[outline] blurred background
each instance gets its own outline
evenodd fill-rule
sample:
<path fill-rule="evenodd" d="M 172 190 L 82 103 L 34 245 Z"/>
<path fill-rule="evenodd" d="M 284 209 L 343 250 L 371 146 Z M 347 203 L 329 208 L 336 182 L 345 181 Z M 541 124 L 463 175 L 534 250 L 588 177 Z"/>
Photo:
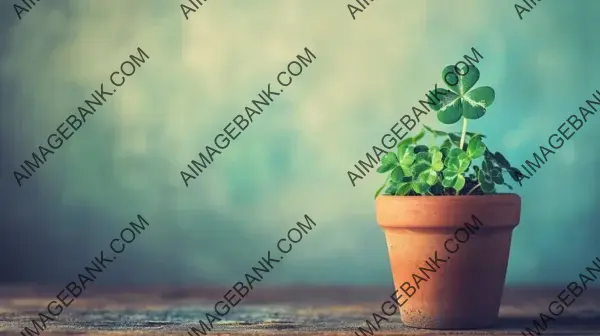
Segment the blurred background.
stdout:
<path fill-rule="evenodd" d="M 49 284 L 60 288 L 74 278 L 139 213 L 152 224 L 93 285 L 228 285 L 237 282 L 306 213 L 318 224 L 259 286 L 294 284 L 384 285 L 392 284 L 384 235 L 375 220 L 373 194 L 385 178 L 372 172 L 352 187 L 346 172 L 437 82 L 443 66 L 457 62 L 474 47 L 482 54 L 480 84 L 494 87 L 497 99 L 485 117 L 469 124 L 469 130 L 487 134 L 487 146 L 502 153 L 519 167 L 600 86 L 598 0 L 543 1 L 520 20 L 511 1 L 376 1 L 353 20 L 343 0 L 210 0 L 186 21 L 177 2 L 154 0 L 42 1 L 19 20 L 9 0 L 2 0 L 0 11 L 0 198 L 0 282 Z M 599 177 L 594 173 L 599 163 L 598 145 L 600 120 L 595 115 L 541 169 L 516 192 L 522 196 L 522 221 L 514 232 L 507 284 L 567 284 L 598 255 Z M 198 178 L 186 188 L 179 173 L 268 84 L 307 46 L 317 58 Z M 150 58 L 34 175 L 19 188 L 12 173 L 80 105 L 140 46 Z M 432 112 L 423 122 L 437 129 L 459 130 L 460 124 L 442 128 Z"/>

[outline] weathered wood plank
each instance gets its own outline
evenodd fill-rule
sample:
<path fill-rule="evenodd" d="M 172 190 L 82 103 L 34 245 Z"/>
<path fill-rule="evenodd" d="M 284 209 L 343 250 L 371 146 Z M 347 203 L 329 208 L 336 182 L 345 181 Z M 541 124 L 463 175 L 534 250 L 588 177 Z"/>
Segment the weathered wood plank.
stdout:
<path fill-rule="evenodd" d="M 325 288 L 285 288 L 255 289 L 226 316 L 227 320 L 217 322 L 211 335 L 353 335 L 359 326 L 364 326 L 365 320 L 380 309 L 381 303 L 389 298 L 392 288 L 366 288 L 329 287 Z M 228 289 L 218 288 L 181 289 L 150 288 L 146 289 L 92 290 L 83 294 L 54 321 L 48 322 L 44 335 L 186 335 L 191 326 L 196 326 L 199 318 L 204 318 L 204 313 L 212 311 L 214 305 Z M 533 319 L 539 318 L 539 313 L 547 313 L 549 304 L 563 288 L 512 288 L 505 291 L 499 324 L 494 328 L 483 331 L 433 331 L 405 328 L 399 321 L 399 316 L 395 316 L 388 322 L 382 322 L 381 329 L 375 335 L 520 335 L 525 327 L 531 327 Z M 0 288 L 0 335 L 19 335 L 25 326 L 32 327 L 31 320 L 43 311 L 56 292 L 48 289 L 20 287 L 16 288 Z M 555 321 L 551 321 L 544 335 L 600 335 L 600 289 L 588 289 Z"/>

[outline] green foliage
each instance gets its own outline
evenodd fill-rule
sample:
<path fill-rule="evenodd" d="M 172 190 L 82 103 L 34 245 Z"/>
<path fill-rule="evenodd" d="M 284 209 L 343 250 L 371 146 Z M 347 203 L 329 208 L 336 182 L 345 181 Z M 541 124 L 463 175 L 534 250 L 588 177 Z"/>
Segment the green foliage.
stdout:
<path fill-rule="evenodd" d="M 383 191 L 388 195 L 404 196 L 431 195 L 479 195 L 496 193 L 496 185 L 503 185 L 512 188 L 505 180 L 503 174 L 507 173 L 514 181 L 519 182 L 520 171 L 512 166 L 500 152 L 492 153 L 483 142 L 484 135 L 466 132 L 466 151 L 458 147 L 452 139 L 451 133 L 435 130 L 424 125 L 423 131 L 414 137 L 403 140 L 397 147 L 396 152 L 389 152 L 383 157 L 377 170 L 380 173 L 388 173 L 388 177 L 385 183 L 376 191 L 375 198 Z M 429 146 L 416 144 L 424 132 L 428 133 L 435 139 L 443 138 L 439 146 L 435 145 Z M 480 162 L 480 166 L 473 163 L 476 161 Z"/>
<path fill-rule="evenodd" d="M 479 79 L 479 70 L 472 65 L 459 69 L 464 76 L 448 75 L 449 81 L 458 78 L 454 87 L 448 84 L 449 90 L 441 89 L 445 95 L 441 95 L 441 100 L 433 107 L 438 113 L 438 120 L 445 124 L 452 124 L 464 119 L 462 132 L 457 133 L 435 130 L 426 126 L 413 137 L 406 138 L 398 144 L 396 151 L 387 153 L 381 160 L 377 172 L 389 174 L 386 181 L 376 192 L 375 198 L 383 191 L 386 195 L 407 196 L 429 195 L 433 196 L 450 195 L 479 195 L 496 193 L 496 185 L 503 185 L 512 190 L 511 186 L 505 182 L 504 173 L 518 183 L 523 175 L 517 168 L 512 167 L 506 158 L 500 153 L 490 151 L 484 143 L 485 135 L 466 131 L 466 119 L 480 119 L 494 100 L 495 94 L 491 87 L 484 86 L 471 90 Z M 442 73 L 442 77 L 446 78 L 447 74 L 454 71 L 454 66 L 447 66 Z M 429 146 L 418 143 L 428 134 L 431 138 Z"/>

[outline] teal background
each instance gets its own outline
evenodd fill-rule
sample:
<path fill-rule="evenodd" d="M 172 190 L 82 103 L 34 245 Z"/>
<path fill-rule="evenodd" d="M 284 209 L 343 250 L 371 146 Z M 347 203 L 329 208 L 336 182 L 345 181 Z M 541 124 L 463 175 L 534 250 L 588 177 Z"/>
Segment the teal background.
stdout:
<path fill-rule="evenodd" d="M 480 85 L 491 85 L 496 91 L 496 100 L 485 117 L 470 124 L 469 130 L 488 134 L 488 145 L 519 167 L 600 86 L 597 14 L 600 10 L 600 1 L 542 1 L 520 21 L 511 1 L 376 1 L 353 21 L 343 0 L 266 0 L 256 1 L 210 0 L 186 21 L 177 2 L 140 0 L 42 1 L 19 21 L 8 0 L 1 5 L 1 179 L 2 215 L 0 241 L 2 281 L 65 285 L 139 213 L 152 224 L 96 282 L 100 284 L 229 284 L 236 281 L 307 213 L 318 225 L 266 278 L 263 284 L 391 284 L 384 234 L 375 221 L 373 194 L 384 178 L 372 173 L 352 187 L 346 173 L 437 82 L 443 66 L 457 62 L 474 47 L 482 53 Z M 594 116 L 517 192 L 522 198 L 522 221 L 514 232 L 507 282 L 511 284 L 567 284 L 598 255 L 598 162 L 598 116 Z M 50 133 L 110 75 L 139 46 L 151 56 L 144 66 L 37 172 L 19 188 L 12 173 Z M 271 81 L 307 46 L 317 58 L 293 84 L 186 189 L 179 172 Z M 458 130 L 459 126 L 441 127 L 432 112 L 424 122 L 434 128 Z"/>

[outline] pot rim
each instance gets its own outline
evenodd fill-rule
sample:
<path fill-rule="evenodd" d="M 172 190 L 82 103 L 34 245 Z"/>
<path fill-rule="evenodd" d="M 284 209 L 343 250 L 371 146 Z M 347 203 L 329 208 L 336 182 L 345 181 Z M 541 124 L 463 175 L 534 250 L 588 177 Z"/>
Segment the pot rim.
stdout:
<path fill-rule="evenodd" d="M 427 198 L 466 198 L 464 199 L 471 198 L 493 197 L 508 196 L 516 196 L 520 198 L 520 195 L 516 193 L 494 193 L 496 194 L 474 195 L 428 195 L 410 196 L 388 195 L 378 195 L 377 198 L 383 197 L 390 198 L 418 199 Z"/>
<path fill-rule="evenodd" d="M 426 229 L 455 227 L 471 220 L 473 216 L 486 223 L 486 226 L 509 228 L 514 228 L 520 222 L 521 198 L 517 193 L 504 193 L 502 194 L 476 195 L 464 195 L 443 197 L 439 196 L 406 196 L 384 195 L 377 197 L 375 201 L 377 222 L 383 228 Z"/>

